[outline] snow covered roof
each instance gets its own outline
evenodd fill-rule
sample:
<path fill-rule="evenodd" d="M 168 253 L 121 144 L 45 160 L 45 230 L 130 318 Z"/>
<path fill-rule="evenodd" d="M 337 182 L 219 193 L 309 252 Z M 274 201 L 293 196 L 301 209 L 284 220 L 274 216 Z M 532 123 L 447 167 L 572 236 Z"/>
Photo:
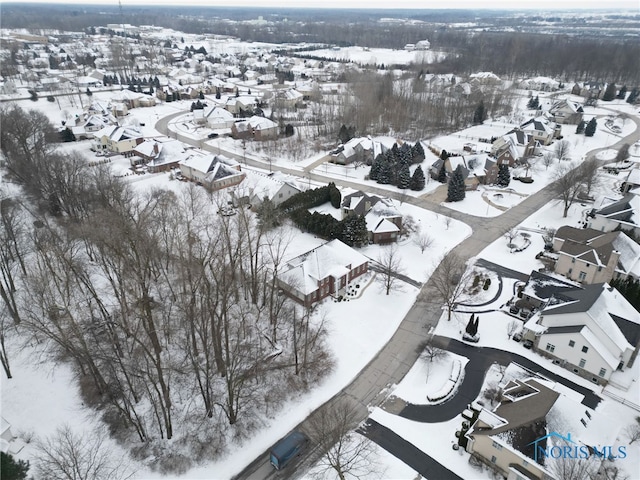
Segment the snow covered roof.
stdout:
<path fill-rule="evenodd" d="M 154 140 L 146 140 L 134 147 L 134 153 L 145 157 L 154 158 L 159 157 L 163 149 L 163 145 Z"/>
<path fill-rule="evenodd" d="M 251 129 L 258 131 L 265 130 L 273 128 L 277 128 L 277 124 L 269 119 L 264 117 L 254 116 L 247 120 L 235 123 L 236 129 L 240 132 L 245 131 Z"/>
<path fill-rule="evenodd" d="M 306 295 L 318 289 L 318 281 L 330 277 L 341 277 L 347 274 L 351 269 L 369 262 L 366 257 L 337 239 L 335 239 L 286 262 L 287 270 L 278 276 L 284 282 Z"/>

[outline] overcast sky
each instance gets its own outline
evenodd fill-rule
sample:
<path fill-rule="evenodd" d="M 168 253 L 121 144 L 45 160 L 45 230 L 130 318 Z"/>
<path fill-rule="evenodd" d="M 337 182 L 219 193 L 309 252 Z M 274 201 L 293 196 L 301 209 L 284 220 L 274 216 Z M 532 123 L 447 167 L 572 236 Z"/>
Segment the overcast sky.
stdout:
<path fill-rule="evenodd" d="M 554 9 L 634 9 L 640 13 L 640 0 L 538 0 L 527 2 L 520 2 L 516 0 L 418 0 L 281 0 L 179 0 L 121 0 L 123 7 L 130 5 L 194 5 L 232 7 L 245 7 L 249 6 L 266 7 L 353 8 L 374 8 L 397 9 L 401 8 L 424 9 L 443 9 L 447 8 L 468 9 L 531 9 L 536 11 Z M 48 0 L 47 3 L 99 4 L 117 5 L 119 0 Z M 43 0 L 27 0 L 25 1 L 43 2 Z"/>

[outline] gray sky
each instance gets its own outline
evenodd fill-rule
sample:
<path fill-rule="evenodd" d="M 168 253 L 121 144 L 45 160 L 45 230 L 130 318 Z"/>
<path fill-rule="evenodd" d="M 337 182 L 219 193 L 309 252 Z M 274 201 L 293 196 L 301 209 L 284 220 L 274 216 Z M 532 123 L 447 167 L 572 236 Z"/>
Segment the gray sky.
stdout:
<path fill-rule="evenodd" d="M 527 2 L 520 2 L 512 0 L 405 0 L 264 0 L 217 0 L 213 2 L 209 0 L 182 0 L 178 2 L 174 0 L 121 0 L 123 6 L 132 5 L 202 5 L 228 7 L 245 7 L 249 6 L 264 7 L 363 8 L 382 8 L 394 10 L 403 8 L 424 9 L 441 9 L 445 8 L 468 9 L 529 9 L 537 11 L 556 9 L 632 9 L 640 13 L 640 0 L 538 0 Z M 118 0 L 48 0 L 48 3 L 100 4 L 117 5 Z M 20 0 L 24 1 L 33 1 L 42 2 L 42 0 Z"/>

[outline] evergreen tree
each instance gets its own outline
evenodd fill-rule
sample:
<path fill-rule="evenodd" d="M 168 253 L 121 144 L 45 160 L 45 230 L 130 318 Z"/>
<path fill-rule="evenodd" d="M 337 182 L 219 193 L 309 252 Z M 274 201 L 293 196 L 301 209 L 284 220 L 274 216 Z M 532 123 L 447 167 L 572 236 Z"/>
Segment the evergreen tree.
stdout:
<path fill-rule="evenodd" d="M 402 189 L 402 190 L 410 188 L 411 176 L 410 171 L 408 166 L 402 164 L 398 174 L 398 180 L 397 184 L 398 188 Z"/>
<path fill-rule="evenodd" d="M 466 326 L 465 331 L 469 336 L 474 337 L 477 332 L 476 328 L 475 327 L 475 315 L 476 314 L 472 313 L 468 322 Z"/>
<path fill-rule="evenodd" d="M 592 137 L 595 133 L 597 125 L 597 122 L 594 116 L 588 123 L 586 126 L 585 131 L 585 136 L 590 137 Z"/>
<path fill-rule="evenodd" d="M 334 182 L 330 182 L 328 186 L 329 196 L 330 202 L 333 208 L 340 208 L 341 204 L 341 194 L 339 190 L 336 186 Z"/>
<path fill-rule="evenodd" d="M 497 185 L 501 187 L 506 187 L 509 185 L 511 177 L 510 176 L 509 166 L 506 164 L 500 164 L 499 167 L 497 181 Z"/>
<path fill-rule="evenodd" d="M 613 83 L 609 83 L 606 88 L 602 98 L 603 101 L 611 101 L 615 98 L 616 94 L 616 85 Z"/>
<path fill-rule="evenodd" d="M 66 128 L 60 132 L 61 141 L 64 142 L 72 142 L 76 141 L 76 138 L 72 130 L 68 127 Z"/>
<path fill-rule="evenodd" d="M 27 473 L 29 469 L 29 462 L 21 460 L 16 461 L 11 454 L 0 452 L 0 478 L 3 480 L 25 480 L 27 477 Z"/>
<path fill-rule="evenodd" d="M 425 177 L 422 168 L 418 165 L 411 178 L 410 187 L 411 190 L 418 191 L 424 189 L 425 183 Z"/>
<path fill-rule="evenodd" d="M 640 92 L 637 88 L 633 88 L 628 97 L 627 98 L 627 103 L 632 104 L 634 104 L 636 100 L 640 94 Z"/>
<path fill-rule="evenodd" d="M 532 96 L 529 100 L 527 104 L 527 108 L 533 110 L 537 110 L 540 105 L 538 96 L 534 97 Z"/>
<path fill-rule="evenodd" d="M 272 200 L 265 196 L 264 198 L 257 208 L 256 213 L 258 220 L 258 226 L 263 231 L 270 230 L 280 225 L 280 212 L 275 205 Z"/>
<path fill-rule="evenodd" d="M 294 135 L 294 128 L 292 124 L 288 123 L 285 126 L 284 133 L 286 137 L 290 137 Z"/>
<path fill-rule="evenodd" d="M 474 112 L 473 119 L 473 124 L 477 125 L 481 124 L 486 120 L 487 116 L 487 114 L 485 106 L 483 101 L 481 100 Z"/>
<path fill-rule="evenodd" d="M 626 85 L 623 85 L 617 95 L 616 98 L 624 100 L 626 96 L 627 92 L 627 88 Z"/>
<path fill-rule="evenodd" d="M 462 201 L 465 197 L 466 194 L 465 189 L 464 179 L 461 165 L 459 165 L 452 174 L 449 180 L 448 187 L 447 202 L 453 202 Z"/>
<path fill-rule="evenodd" d="M 440 159 L 445 160 L 450 156 L 448 152 L 447 151 L 443 149 L 439 157 Z"/>
<path fill-rule="evenodd" d="M 198 96 L 200 100 L 204 100 L 205 98 L 204 94 L 200 89 Z"/>
<path fill-rule="evenodd" d="M 381 164 L 383 160 L 383 158 L 382 154 L 379 154 L 374 160 L 371 166 L 369 177 L 372 180 L 377 180 L 378 178 L 379 173 Z"/>
<path fill-rule="evenodd" d="M 576 134 L 580 134 L 584 133 L 586 122 L 583 120 L 581 120 L 578 124 L 576 128 Z"/>
<path fill-rule="evenodd" d="M 412 163 L 420 163 L 425 160 L 425 153 L 422 145 L 420 141 L 417 141 L 413 147 L 412 148 Z"/>
<path fill-rule="evenodd" d="M 352 214 L 346 217 L 341 223 L 343 224 L 341 240 L 348 245 L 356 247 L 360 247 L 364 245 L 368 242 L 368 232 L 364 216 Z"/>
<path fill-rule="evenodd" d="M 447 173 L 445 165 L 445 161 L 443 160 L 439 169 L 437 177 L 437 181 L 441 183 L 446 183 L 447 181 Z"/>
<path fill-rule="evenodd" d="M 218 99 L 222 98 L 221 97 L 221 94 L 219 86 L 218 88 L 217 86 L 216 91 L 215 98 Z"/>
<path fill-rule="evenodd" d="M 391 184 L 393 175 L 393 169 L 389 161 L 385 157 L 380 163 L 379 170 L 377 176 L 377 183 L 384 184 Z"/>

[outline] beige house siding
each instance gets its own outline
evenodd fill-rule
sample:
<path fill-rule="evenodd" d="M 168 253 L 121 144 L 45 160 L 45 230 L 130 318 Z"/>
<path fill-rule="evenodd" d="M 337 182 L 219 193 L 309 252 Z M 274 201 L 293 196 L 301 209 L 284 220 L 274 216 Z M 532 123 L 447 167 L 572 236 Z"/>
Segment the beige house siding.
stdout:
<path fill-rule="evenodd" d="M 549 477 L 546 473 L 533 459 L 529 459 L 525 456 L 511 449 L 511 447 L 502 442 L 494 440 L 494 438 L 486 435 L 473 435 L 473 433 L 466 449 L 488 465 L 497 470 L 504 476 L 508 476 L 510 467 L 515 464 L 528 471 L 534 477 L 541 480 Z M 495 448 L 497 444 L 502 448 Z"/>
<path fill-rule="evenodd" d="M 619 257 L 619 253 L 615 252 L 612 253 L 609 262 L 606 266 L 598 266 L 589 262 L 584 261 L 578 258 L 559 252 L 557 261 L 555 265 L 554 271 L 572 280 L 580 282 L 584 284 L 590 284 L 608 282 L 613 278 L 615 270 Z"/>

